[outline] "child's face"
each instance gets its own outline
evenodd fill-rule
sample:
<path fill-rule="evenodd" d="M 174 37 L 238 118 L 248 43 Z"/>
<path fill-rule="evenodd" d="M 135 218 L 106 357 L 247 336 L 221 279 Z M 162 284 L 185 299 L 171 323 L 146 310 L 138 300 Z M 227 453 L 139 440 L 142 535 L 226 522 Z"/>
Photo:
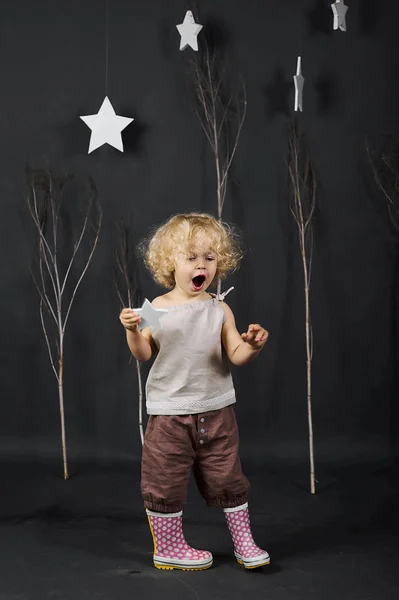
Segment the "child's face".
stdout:
<path fill-rule="evenodd" d="M 194 296 L 201 295 L 211 284 L 215 276 L 217 268 L 217 254 L 205 243 L 196 242 L 186 253 L 182 253 L 177 256 L 175 263 L 175 286 L 182 291 Z"/>

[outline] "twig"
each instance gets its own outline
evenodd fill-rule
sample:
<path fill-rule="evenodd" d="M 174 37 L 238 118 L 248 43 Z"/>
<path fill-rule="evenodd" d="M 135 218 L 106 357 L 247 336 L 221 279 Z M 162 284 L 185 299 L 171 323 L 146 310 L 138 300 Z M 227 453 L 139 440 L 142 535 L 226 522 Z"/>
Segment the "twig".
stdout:
<path fill-rule="evenodd" d="M 371 149 L 369 139 L 366 137 L 366 148 L 369 161 L 373 174 L 376 185 L 385 199 L 385 203 L 391 225 L 397 234 L 399 231 L 399 135 L 389 134 L 384 136 L 383 148 L 373 151 Z"/>
<path fill-rule="evenodd" d="M 117 238 L 115 252 L 115 262 L 114 271 L 116 291 L 120 302 L 121 307 L 126 307 L 133 308 L 134 298 L 139 304 L 141 295 L 139 287 L 139 280 L 134 251 L 134 245 L 131 240 L 131 228 L 122 218 L 117 225 Z M 143 385 L 141 373 L 141 362 L 136 359 L 136 367 L 138 387 L 138 397 L 139 429 L 142 445 L 144 441 L 143 420 Z"/>
<path fill-rule="evenodd" d="M 290 205 L 290 210 L 297 225 L 304 278 L 305 314 L 306 353 L 307 375 L 307 403 L 309 438 L 310 470 L 310 484 L 311 494 L 316 494 L 315 483 L 314 441 L 313 430 L 312 405 L 312 370 L 313 348 L 313 331 L 311 321 L 310 298 L 310 290 L 313 256 L 313 230 L 312 223 L 316 202 L 316 177 L 309 153 L 304 143 L 304 139 L 298 132 L 297 122 L 293 121 L 288 135 L 289 149 L 289 156 L 288 169 L 292 187 L 292 201 Z"/>
<path fill-rule="evenodd" d="M 61 222 L 60 217 L 60 205 L 66 182 L 72 180 L 72 177 L 56 179 L 49 170 L 39 170 L 28 169 L 29 192 L 27 200 L 29 210 L 38 238 L 38 249 L 39 277 L 35 276 L 33 268 L 31 270 L 33 280 L 40 297 L 39 313 L 51 365 L 57 381 L 60 413 L 62 455 L 63 459 L 64 479 L 69 479 L 66 441 L 63 380 L 64 374 L 64 341 L 66 326 L 77 290 L 91 262 L 97 243 L 101 227 L 102 212 L 100 208 L 97 215 L 93 217 L 93 209 L 96 202 L 91 198 L 86 208 L 85 218 L 81 227 L 78 241 L 69 260 L 63 280 L 60 272 L 58 235 Z M 89 220 L 93 220 L 95 234 L 94 239 L 89 246 L 89 252 L 88 257 L 70 296 L 67 311 L 63 311 L 63 298 L 67 289 L 66 284 L 78 251 L 87 230 Z M 56 333 L 54 337 L 55 352 L 52 347 L 43 312 L 44 305 L 56 327 Z M 58 371 L 55 365 L 55 354 L 58 358 Z M 47 225 L 51 221 L 50 231 L 47 230 Z M 49 293 L 49 286 L 52 293 L 52 298 Z"/>
<path fill-rule="evenodd" d="M 193 73 L 193 83 L 198 106 L 196 112 L 202 129 L 211 148 L 214 158 L 216 177 L 217 216 L 221 221 L 227 190 L 232 162 L 236 153 L 243 125 L 246 117 L 247 103 L 246 89 L 243 79 L 240 77 L 240 91 L 225 93 L 224 89 L 228 86 L 224 68 L 218 68 L 217 56 L 215 51 L 211 52 L 207 42 L 203 41 L 204 50 L 200 54 L 200 58 L 192 61 L 191 65 Z M 221 282 L 218 278 L 217 291 L 219 297 L 221 290 Z"/>

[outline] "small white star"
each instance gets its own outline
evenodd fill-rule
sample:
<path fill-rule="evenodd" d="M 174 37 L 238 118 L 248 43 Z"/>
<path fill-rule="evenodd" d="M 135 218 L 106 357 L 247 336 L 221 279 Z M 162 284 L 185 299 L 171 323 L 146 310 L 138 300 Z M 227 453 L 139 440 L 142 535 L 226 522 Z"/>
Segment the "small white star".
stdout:
<path fill-rule="evenodd" d="M 192 11 L 187 11 L 184 20 L 182 24 L 176 25 L 177 29 L 181 36 L 180 46 L 180 50 L 184 50 L 189 45 L 193 50 L 198 51 L 198 42 L 197 37 L 203 26 L 195 23 Z"/>
<path fill-rule="evenodd" d="M 121 133 L 134 119 L 120 116 L 116 114 L 107 96 L 105 98 L 98 113 L 93 115 L 82 116 L 80 117 L 92 131 L 90 141 L 88 153 L 90 153 L 106 143 L 123 152 L 123 145 Z"/>
<path fill-rule="evenodd" d="M 294 110 L 298 112 L 298 108 L 302 113 L 303 109 L 303 91 L 305 78 L 302 76 L 301 65 L 301 58 L 299 55 L 297 62 L 297 71 L 294 77 L 295 91 L 295 99 Z"/>
<path fill-rule="evenodd" d="M 334 4 L 330 4 L 334 15 L 334 31 L 339 29 L 342 31 L 346 31 L 346 14 L 349 8 L 345 5 L 344 0 L 337 0 Z"/>
<path fill-rule="evenodd" d="M 169 311 L 165 309 L 154 308 L 150 302 L 146 298 L 141 308 L 134 308 L 133 311 L 137 313 L 141 316 L 141 321 L 139 325 L 140 329 L 153 326 L 153 327 L 163 329 L 162 325 L 160 321 L 163 315 Z"/>

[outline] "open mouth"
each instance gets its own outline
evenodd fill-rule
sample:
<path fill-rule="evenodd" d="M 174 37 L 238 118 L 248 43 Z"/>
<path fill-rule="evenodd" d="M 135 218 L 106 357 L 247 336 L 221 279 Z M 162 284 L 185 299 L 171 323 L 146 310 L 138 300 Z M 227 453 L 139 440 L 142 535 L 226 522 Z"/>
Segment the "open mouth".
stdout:
<path fill-rule="evenodd" d="M 197 291 L 201 290 L 203 288 L 205 281 L 206 278 L 205 275 L 198 275 L 192 279 L 193 288 Z"/>

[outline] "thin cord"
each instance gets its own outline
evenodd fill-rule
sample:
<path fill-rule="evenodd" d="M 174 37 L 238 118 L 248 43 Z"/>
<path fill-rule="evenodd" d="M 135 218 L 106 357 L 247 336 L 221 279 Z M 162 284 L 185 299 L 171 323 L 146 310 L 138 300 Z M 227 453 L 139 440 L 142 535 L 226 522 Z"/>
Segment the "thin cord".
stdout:
<path fill-rule="evenodd" d="M 299 20 L 300 24 L 300 26 L 298 38 L 298 43 L 297 62 L 295 66 L 295 75 L 297 72 L 297 70 L 299 62 L 299 56 L 300 58 L 301 72 L 303 76 L 302 66 L 304 61 L 303 59 L 304 41 L 304 36 L 303 15 L 303 10 L 301 13 L 302 19 Z M 299 114 L 301 111 L 298 110 L 296 114 L 300 115 Z"/>
<path fill-rule="evenodd" d="M 105 95 L 108 96 L 108 67 L 109 45 L 109 0 L 106 0 L 106 9 L 105 30 L 106 28 L 105 35 L 105 91 Z"/>
<path fill-rule="evenodd" d="M 299 43 L 298 54 L 296 55 L 303 57 L 304 36 L 303 18 L 300 21 L 300 26 Z M 302 15 L 303 17 L 303 12 Z"/>

